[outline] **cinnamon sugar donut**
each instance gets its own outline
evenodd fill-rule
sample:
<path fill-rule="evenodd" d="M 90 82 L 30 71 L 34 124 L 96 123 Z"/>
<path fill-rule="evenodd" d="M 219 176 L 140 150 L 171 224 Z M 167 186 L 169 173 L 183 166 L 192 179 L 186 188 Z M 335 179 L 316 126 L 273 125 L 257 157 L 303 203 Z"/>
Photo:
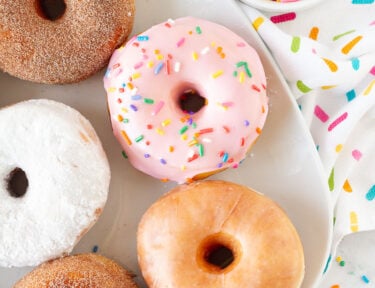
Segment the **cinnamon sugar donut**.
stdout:
<path fill-rule="evenodd" d="M 132 279 L 132 275 L 116 263 L 106 257 L 95 254 L 79 254 L 81 255 L 70 256 L 50 261 L 41 265 L 18 281 L 13 288 L 64 288 L 68 287 L 91 288 L 138 288 Z"/>
<path fill-rule="evenodd" d="M 44 83 L 68 83 L 80 81 L 95 73 L 107 64 L 108 60 L 114 49 L 125 41 L 132 29 L 135 5 L 133 0 L 83 0 L 79 1 L 75 0 L 18 0 L 12 1 L 0 0 L 0 68 L 6 72 L 21 79 Z"/>
<path fill-rule="evenodd" d="M 89 121 L 77 111 L 61 103 L 49 100 L 40 99 L 22 102 L 0 109 L 0 266 L 8 267 L 15 266 L 35 266 L 45 261 L 69 253 L 80 239 L 94 224 L 100 215 L 106 202 L 109 188 L 110 172 L 108 161 L 99 139 Z"/>
<path fill-rule="evenodd" d="M 298 235 L 293 225 L 281 208 L 271 200 L 243 186 L 223 181 L 205 181 L 176 187 L 151 206 L 144 215 L 139 225 L 137 242 L 139 263 L 143 275 L 150 288 L 174 287 L 185 288 L 195 287 L 258 288 L 272 287 L 291 288 L 300 287 L 304 273 L 304 258 L 303 249 Z"/>

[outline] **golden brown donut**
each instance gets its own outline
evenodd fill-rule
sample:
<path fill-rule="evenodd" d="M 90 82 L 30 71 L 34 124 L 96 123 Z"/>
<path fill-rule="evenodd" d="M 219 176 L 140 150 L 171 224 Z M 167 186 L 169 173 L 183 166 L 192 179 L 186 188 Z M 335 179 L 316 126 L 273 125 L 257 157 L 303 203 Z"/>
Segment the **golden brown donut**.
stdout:
<path fill-rule="evenodd" d="M 133 24 L 135 7 L 134 0 L 16 0 L 12 1 L 0 0 L 0 69 L 22 79 L 42 83 L 68 83 L 77 82 L 90 76 L 106 65 L 114 49 L 122 44 L 131 32 Z"/>
<path fill-rule="evenodd" d="M 13 288 L 71 288 L 75 287 L 84 288 L 138 288 L 132 279 L 132 275 L 113 261 L 103 256 L 96 254 L 78 254 L 80 255 L 69 256 L 49 261 L 41 265 L 18 281 Z"/>
<path fill-rule="evenodd" d="M 185 288 L 191 287 L 262 288 L 276 287 L 285 288 L 299 287 L 304 277 L 304 258 L 303 249 L 298 235 L 292 223 L 280 207 L 270 199 L 255 192 L 246 187 L 223 181 L 205 181 L 176 187 L 151 206 L 143 216 L 139 225 L 137 239 L 138 259 L 143 276 L 150 288 L 172 287 Z"/>

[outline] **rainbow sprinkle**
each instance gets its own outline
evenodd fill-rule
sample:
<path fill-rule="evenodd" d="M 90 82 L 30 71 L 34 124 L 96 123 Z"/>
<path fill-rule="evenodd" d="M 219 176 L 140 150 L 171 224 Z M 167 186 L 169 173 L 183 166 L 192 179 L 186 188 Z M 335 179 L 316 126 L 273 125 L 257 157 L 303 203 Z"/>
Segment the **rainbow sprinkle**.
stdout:
<path fill-rule="evenodd" d="M 139 62 L 134 65 L 134 69 L 136 69 L 136 70 L 141 68 L 142 67 L 144 63 L 143 62 Z"/>
<path fill-rule="evenodd" d="M 145 136 L 141 135 L 137 137 L 134 141 L 138 143 L 139 142 L 143 140 L 145 138 L 143 137 Z"/>
<path fill-rule="evenodd" d="M 236 67 L 239 68 L 244 67 L 246 73 L 249 78 L 253 77 L 252 76 L 252 75 L 248 66 L 248 63 L 245 61 L 241 61 L 237 63 L 236 62 Z"/>
<path fill-rule="evenodd" d="M 174 66 L 174 70 L 175 72 L 179 72 L 181 68 L 181 63 L 180 62 L 176 62 Z"/>
<path fill-rule="evenodd" d="M 184 134 L 188 129 L 190 127 L 187 126 L 185 126 L 181 128 L 179 132 L 180 134 Z"/>
<path fill-rule="evenodd" d="M 137 41 L 143 42 L 141 41 L 148 41 L 149 40 L 149 36 L 145 35 L 140 35 L 142 36 L 137 36 L 136 40 L 137 38 Z"/>
<path fill-rule="evenodd" d="M 142 98 L 142 96 L 138 94 L 131 96 L 131 99 L 135 101 L 143 99 Z"/>
<path fill-rule="evenodd" d="M 181 47 L 185 42 L 185 37 L 182 37 L 176 44 L 177 47 Z"/>
<path fill-rule="evenodd" d="M 224 153 L 223 157 L 222 158 L 222 162 L 225 163 L 228 161 L 229 154 L 228 153 Z"/>
<path fill-rule="evenodd" d="M 164 127 L 165 127 L 171 124 L 172 120 L 171 122 L 171 119 L 167 119 L 165 120 L 160 124 Z"/>
<path fill-rule="evenodd" d="M 132 104 L 130 106 L 131 110 L 134 110 L 132 111 L 137 112 L 138 110 L 137 106 L 136 106 Z"/>
<path fill-rule="evenodd" d="M 129 146 L 132 145 L 132 142 L 125 131 L 123 130 L 120 131 L 121 135 L 126 142 Z"/>
<path fill-rule="evenodd" d="M 165 134 L 164 130 L 160 129 L 161 128 L 157 128 L 156 131 L 159 135 L 164 135 Z"/>
<path fill-rule="evenodd" d="M 171 73 L 171 66 L 169 58 L 166 62 L 166 67 L 167 75 L 170 75 Z"/>
<path fill-rule="evenodd" d="M 143 99 L 145 104 L 154 104 L 154 100 L 149 98 L 145 98 Z"/>
<path fill-rule="evenodd" d="M 210 51 L 210 47 L 206 46 L 206 47 L 202 49 L 200 53 L 203 55 L 205 55 Z"/>
<path fill-rule="evenodd" d="M 198 53 L 194 51 L 192 54 L 192 57 L 194 61 L 197 61 L 199 57 Z"/>
<path fill-rule="evenodd" d="M 165 103 L 163 102 L 165 101 L 159 101 L 156 105 L 154 111 L 152 113 L 153 116 L 158 114 L 163 107 Z"/>
<path fill-rule="evenodd" d="M 199 144 L 198 145 L 199 156 L 203 157 L 204 155 L 204 147 L 201 143 Z"/>
<path fill-rule="evenodd" d="M 212 128 L 207 128 L 199 130 L 199 132 L 198 132 L 200 135 L 208 133 L 211 133 L 215 130 Z"/>
<path fill-rule="evenodd" d="M 163 68 L 164 67 L 164 63 L 163 62 L 159 62 L 161 63 L 157 63 L 159 64 L 155 67 L 154 72 L 155 75 L 158 75 Z"/>
<path fill-rule="evenodd" d="M 215 72 L 211 75 L 213 79 L 215 79 L 221 76 L 222 74 L 223 76 L 224 71 L 223 70 L 219 70 Z"/>

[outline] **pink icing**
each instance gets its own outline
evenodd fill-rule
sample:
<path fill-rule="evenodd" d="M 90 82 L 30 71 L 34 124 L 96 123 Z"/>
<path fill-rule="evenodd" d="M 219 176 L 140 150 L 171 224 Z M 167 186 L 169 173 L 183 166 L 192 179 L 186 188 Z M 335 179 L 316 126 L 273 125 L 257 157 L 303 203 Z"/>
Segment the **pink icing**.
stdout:
<path fill-rule="evenodd" d="M 236 167 L 244 159 L 249 148 L 259 135 L 264 124 L 268 111 L 265 73 L 256 51 L 237 35 L 223 26 L 204 20 L 187 17 L 159 24 L 130 40 L 125 46 L 116 50 L 111 59 L 104 80 L 104 84 L 108 97 L 108 102 L 114 134 L 122 146 L 134 167 L 156 178 L 172 180 L 182 183 L 199 174 L 216 170 L 220 168 Z M 179 98 L 184 90 L 193 89 L 205 98 L 206 103 L 198 112 L 191 114 L 183 112 L 179 104 Z"/>

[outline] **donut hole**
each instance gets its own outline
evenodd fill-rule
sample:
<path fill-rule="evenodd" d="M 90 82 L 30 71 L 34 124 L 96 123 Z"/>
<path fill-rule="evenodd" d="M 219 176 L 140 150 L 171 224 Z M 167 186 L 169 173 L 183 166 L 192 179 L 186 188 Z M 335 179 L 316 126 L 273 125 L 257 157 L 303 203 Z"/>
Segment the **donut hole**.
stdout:
<path fill-rule="evenodd" d="M 27 191 L 28 187 L 28 179 L 26 174 L 25 171 L 18 167 L 17 167 L 10 172 L 6 180 L 7 186 L 7 190 L 10 195 L 11 196 L 15 198 L 19 198 L 25 195 Z"/>
<path fill-rule="evenodd" d="M 178 97 L 178 104 L 180 109 L 184 112 L 189 114 L 193 114 L 198 112 L 199 111 L 205 106 L 206 102 L 206 98 L 205 98 L 200 94 L 198 90 L 194 88 L 189 87 L 187 88 L 183 88 Z"/>
<path fill-rule="evenodd" d="M 219 269 L 223 269 L 227 267 L 233 262 L 234 258 L 233 252 L 230 248 L 220 244 L 216 244 L 211 247 L 206 251 L 205 256 L 205 261 L 212 265 L 213 265 L 219 268 Z"/>
<path fill-rule="evenodd" d="M 220 274 L 221 273 L 226 273 L 234 268 L 238 262 L 241 255 L 241 251 L 240 246 L 237 240 L 232 236 L 225 233 L 220 232 L 215 234 L 214 234 L 207 237 L 202 241 L 198 248 L 197 257 L 197 261 L 200 267 L 206 271 L 212 273 Z"/>
<path fill-rule="evenodd" d="M 59 19 L 64 15 L 66 8 L 66 4 L 64 0 L 36 0 L 36 9 L 39 16 L 47 20 L 54 21 L 58 20 Z"/>

